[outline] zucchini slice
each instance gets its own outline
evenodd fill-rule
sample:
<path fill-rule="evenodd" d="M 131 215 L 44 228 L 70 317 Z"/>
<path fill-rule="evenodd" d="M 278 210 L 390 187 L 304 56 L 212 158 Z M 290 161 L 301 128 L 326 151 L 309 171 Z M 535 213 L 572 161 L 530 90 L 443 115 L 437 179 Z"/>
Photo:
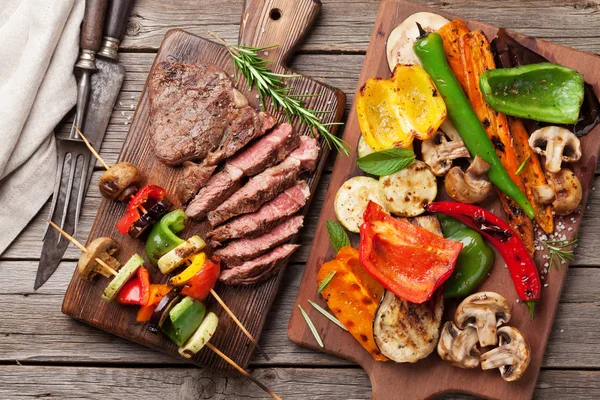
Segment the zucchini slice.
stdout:
<path fill-rule="evenodd" d="M 168 274 L 180 266 L 192 255 L 199 252 L 205 247 L 205 243 L 199 236 L 195 235 L 186 240 L 185 242 L 179 245 L 161 257 L 158 261 L 158 267 L 163 274 Z"/>
<path fill-rule="evenodd" d="M 357 149 L 358 157 L 360 158 L 365 156 L 374 152 L 374 150 L 369 146 L 365 140 L 361 134 L 361 136 L 359 140 Z"/>
<path fill-rule="evenodd" d="M 435 176 L 427 164 L 421 161 L 416 161 L 408 167 L 391 175 L 381 177 L 380 180 L 382 191 L 382 196 L 386 209 L 397 216 L 406 217 L 413 217 L 424 213 L 424 206 L 434 201 L 437 195 L 437 181 Z"/>
<path fill-rule="evenodd" d="M 200 351 L 204 346 L 212 337 L 218 326 L 218 318 L 213 312 L 209 312 L 193 335 L 183 347 L 180 347 L 178 351 L 180 355 L 186 358 L 190 358 Z"/>
<path fill-rule="evenodd" d="M 105 289 L 101 297 L 104 300 L 108 302 L 112 302 L 116 297 L 119 292 L 122 288 L 136 272 L 138 268 L 144 264 L 144 261 L 140 255 L 134 254 L 127 262 L 123 267 L 121 267 L 118 273 L 110 282 Z"/>
<path fill-rule="evenodd" d="M 363 222 L 363 214 L 369 202 L 374 201 L 385 208 L 381 194 L 381 190 L 380 183 L 375 179 L 363 176 L 357 176 L 346 181 L 338 190 L 334 203 L 334 209 L 337 218 L 344 227 L 350 231 L 356 233 L 360 233 L 360 226 Z"/>

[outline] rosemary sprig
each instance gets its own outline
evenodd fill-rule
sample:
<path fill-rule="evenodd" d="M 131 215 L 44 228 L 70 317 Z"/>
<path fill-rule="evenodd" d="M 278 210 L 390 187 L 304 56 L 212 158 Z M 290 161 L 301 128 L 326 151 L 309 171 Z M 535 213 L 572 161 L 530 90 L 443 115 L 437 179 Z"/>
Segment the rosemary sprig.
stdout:
<path fill-rule="evenodd" d="M 296 116 L 311 129 L 311 133 L 318 132 L 325 140 L 328 146 L 349 155 L 349 147 L 345 141 L 330 132 L 327 127 L 333 125 L 342 125 L 342 123 L 323 123 L 319 115 L 327 112 L 318 111 L 306 108 L 303 99 L 316 96 L 312 94 L 291 94 L 292 87 L 286 87 L 283 80 L 297 77 L 300 75 L 279 74 L 270 70 L 268 66 L 271 62 L 261 58 L 258 53 L 277 46 L 261 47 L 255 47 L 230 44 L 216 34 L 211 32 L 212 36 L 226 47 L 233 60 L 236 76 L 239 71 L 247 80 L 249 89 L 256 88 L 263 107 L 265 109 L 265 98 L 270 97 L 274 108 L 283 111 L 290 120 L 292 116 Z"/>
<path fill-rule="evenodd" d="M 577 238 L 572 240 L 552 240 L 540 241 L 546 250 L 550 258 L 549 263 L 550 268 L 554 267 L 559 270 L 561 265 L 569 261 L 574 261 L 574 249 L 568 250 L 566 248 L 573 246 L 577 242 Z"/>
<path fill-rule="evenodd" d="M 310 329 L 312 333 L 320 347 L 324 347 L 323 341 L 322 340 L 313 322 L 308 315 L 301 305 L 298 304 L 299 310 L 300 308 L 301 313 Z"/>

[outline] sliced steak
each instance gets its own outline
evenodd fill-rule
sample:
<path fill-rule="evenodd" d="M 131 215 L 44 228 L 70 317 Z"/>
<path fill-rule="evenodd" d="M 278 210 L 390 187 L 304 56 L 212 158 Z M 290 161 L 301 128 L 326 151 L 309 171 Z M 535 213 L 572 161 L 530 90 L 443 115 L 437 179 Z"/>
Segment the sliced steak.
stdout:
<path fill-rule="evenodd" d="M 301 181 L 294 186 L 286 190 L 278 195 L 272 200 L 263 205 L 258 211 L 240 216 L 221 226 L 208 234 L 212 246 L 216 247 L 227 240 L 245 237 L 250 237 L 267 232 L 276 226 L 281 220 L 294 214 L 304 206 L 310 195 L 309 187 L 305 181 Z"/>
<path fill-rule="evenodd" d="M 189 161 L 184 162 L 183 174 L 178 186 L 177 193 L 179 199 L 182 204 L 186 204 L 199 190 L 207 184 L 215 170 L 217 166 L 208 166 L 203 164 L 199 164 Z"/>
<path fill-rule="evenodd" d="M 293 185 L 304 168 L 315 168 L 318 157 L 319 148 L 316 140 L 303 136 L 299 147 L 292 152 L 284 161 L 277 165 L 269 168 L 252 178 L 239 190 L 213 211 L 208 213 L 208 220 L 213 227 L 221 224 L 229 219 L 239 215 L 257 211 L 265 203 L 271 200 L 284 190 Z"/>
<path fill-rule="evenodd" d="M 244 263 L 232 269 L 222 270 L 219 280 L 228 285 L 248 285 L 256 283 L 269 277 L 275 274 L 279 269 L 300 246 L 291 244 L 284 244 L 259 257 Z"/>
<path fill-rule="evenodd" d="M 252 140 L 262 135 L 270 129 L 276 124 L 275 118 L 268 114 L 263 112 L 258 113 L 250 107 L 243 107 L 230 113 L 230 124 L 225 130 L 218 148 L 210 153 L 205 159 L 205 163 L 209 165 L 215 165 L 236 153 Z"/>
<path fill-rule="evenodd" d="M 304 216 L 298 215 L 286 220 L 277 226 L 272 230 L 258 237 L 234 240 L 225 247 L 221 249 L 216 250 L 213 254 L 221 259 L 225 268 L 230 268 L 241 264 L 245 261 L 253 259 L 265 253 L 269 250 L 286 242 L 299 232 L 303 225 Z"/>
<path fill-rule="evenodd" d="M 239 189 L 241 185 L 242 171 L 230 165 L 226 165 L 224 169 L 211 177 L 206 186 L 201 189 L 187 207 L 185 212 L 187 216 L 197 219 L 204 219 L 209 211 L 214 209 L 226 199 Z"/>

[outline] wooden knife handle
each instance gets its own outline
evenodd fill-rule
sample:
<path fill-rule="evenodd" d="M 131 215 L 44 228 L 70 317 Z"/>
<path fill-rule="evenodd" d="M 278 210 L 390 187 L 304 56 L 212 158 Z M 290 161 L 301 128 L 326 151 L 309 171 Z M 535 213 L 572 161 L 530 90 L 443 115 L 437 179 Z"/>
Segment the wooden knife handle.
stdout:
<path fill-rule="evenodd" d="M 104 36 L 116 39 L 121 41 L 125 32 L 130 12 L 134 2 L 133 0 L 108 0 L 108 7 L 106 13 L 106 18 Z"/>
<path fill-rule="evenodd" d="M 320 0 L 245 0 L 242 15 L 239 37 L 239 44 L 259 47 L 279 45 L 261 54 L 264 58 L 272 60 L 276 68 L 284 66 L 292 54 L 294 49 L 309 30 L 320 10 L 321 6 Z"/>
<path fill-rule="evenodd" d="M 105 13 L 108 0 L 86 0 L 83 22 L 81 30 L 80 47 L 84 50 L 89 50 L 95 52 L 99 50 L 101 44 L 104 18 Z"/>

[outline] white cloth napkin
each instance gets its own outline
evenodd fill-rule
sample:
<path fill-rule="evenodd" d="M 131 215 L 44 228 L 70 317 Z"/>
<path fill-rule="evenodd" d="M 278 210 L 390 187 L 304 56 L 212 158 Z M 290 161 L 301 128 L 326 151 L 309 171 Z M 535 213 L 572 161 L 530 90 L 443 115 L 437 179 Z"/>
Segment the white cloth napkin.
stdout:
<path fill-rule="evenodd" d="M 84 0 L 0 0 L 0 253 L 1 255 L 46 202 L 53 191 L 57 155 L 53 129 L 67 112 L 75 105 L 77 89 L 73 69 L 78 53 L 80 25 L 84 9 Z"/>

